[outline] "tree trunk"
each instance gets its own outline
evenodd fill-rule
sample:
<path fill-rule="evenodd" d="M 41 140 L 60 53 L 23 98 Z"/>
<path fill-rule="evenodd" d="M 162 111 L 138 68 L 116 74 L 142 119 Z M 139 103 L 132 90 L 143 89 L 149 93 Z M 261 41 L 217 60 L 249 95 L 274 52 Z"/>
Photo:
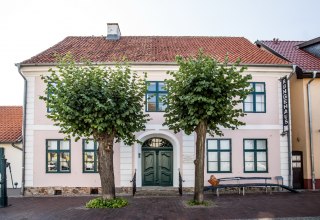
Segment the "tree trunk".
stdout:
<path fill-rule="evenodd" d="M 197 137 L 196 142 L 196 160 L 194 161 L 195 165 L 195 176 L 194 197 L 194 201 L 196 201 L 200 203 L 202 203 L 204 199 L 203 193 L 204 185 L 204 166 L 205 146 L 205 141 L 207 129 L 207 123 L 203 121 L 201 121 L 195 129 Z"/>
<path fill-rule="evenodd" d="M 103 199 L 114 199 L 115 197 L 115 183 L 114 178 L 113 157 L 113 146 L 114 136 L 112 133 L 111 135 L 107 135 L 101 136 L 98 139 L 99 145 L 98 154 L 99 166 L 98 166 L 101 182 L 102 191 L 102 195 Z"/>

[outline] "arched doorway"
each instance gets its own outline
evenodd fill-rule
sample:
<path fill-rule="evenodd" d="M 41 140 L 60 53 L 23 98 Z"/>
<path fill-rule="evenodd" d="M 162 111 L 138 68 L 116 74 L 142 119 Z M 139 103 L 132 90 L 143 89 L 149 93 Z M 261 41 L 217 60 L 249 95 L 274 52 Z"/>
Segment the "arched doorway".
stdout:
<path fill-rule="evenodd" d="M 158 137 L 154 137 L 148 139 L 143 143 L 141 148 L 142 150 L 142 156 L 141 160 L 142 164 L 142 186 L 173 186 L 173 147 L 171 143 L 167 140 L 163 138 Z"/>

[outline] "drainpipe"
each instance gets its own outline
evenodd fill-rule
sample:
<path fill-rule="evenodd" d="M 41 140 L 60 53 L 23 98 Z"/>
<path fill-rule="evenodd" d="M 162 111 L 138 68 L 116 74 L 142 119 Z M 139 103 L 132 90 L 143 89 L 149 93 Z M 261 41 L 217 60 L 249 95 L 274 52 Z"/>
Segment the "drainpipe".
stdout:
<path fill-rule="evenodd" d="M 23 122 L 22 141 L 22 174 L 21 191 L 21 195 L 24 196 L 25 182 L 25 155 L 26 129 L 26 116 L 27 98 L 27 80 L 21 71 L 21 67 L 20 63 L 16 63 L 18 64 L 14 64 L 17 66 L 19 74 L 21 75 L 24 80 L 24 90 L 23 109 Z"/>
<path fill-rule="evenodd" d="M 314 81 L 317 72 L 315 70 L 313 73 L 313 78 L 308 82 L 307 87 L 307 94 L 308 106 L 309 130 L 310 151 L 310 153 L 311 168 L 312 184 L 312 189 L 315 190 L 315 179 L 314 162 L 314 150 L 313 143 L 312 126 L 312 114 L 311 103 L 310 86 L 311 82 Z"/>

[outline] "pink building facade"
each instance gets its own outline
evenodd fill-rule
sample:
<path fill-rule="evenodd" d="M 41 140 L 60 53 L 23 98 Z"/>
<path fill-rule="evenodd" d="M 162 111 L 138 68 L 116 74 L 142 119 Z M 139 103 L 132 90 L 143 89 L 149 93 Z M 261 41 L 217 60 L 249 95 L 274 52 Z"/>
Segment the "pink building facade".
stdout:
<path fill-rule="evenodd" d="M 256 90 L 245 100 L 242 106 L 247 113 L 243 120 L 247 124 L 236 130 L 223 129 L 224 137 L 212 137 L 207 134 L 205 166 L 205 184 L 210 185 L 207 181 L 213 173 L 217 178 L 237 176 L 250 177 L 272 177 L 271 182 L 276 182 L 276 176 L 282 176 L 286 185 L 291 185 L 290 174 L 290 162 L 288 154 L 290 150 L 290 137 L 283 133 L 282 118 L 282 93 L 279 79 L 290 75 L 293 67 L 285 61 L 259 49 L 244 38 L 195 37 L 153 37 L 123 37 L 119 36 L 119 39 L 93 38 L 92 47 L 99 45 L 100 48 L 112 46 L 113 50 L 107 50 L 109 55 L 100 56 L 102 60 L 92 60 L 111 66 L 115 63 L 109 60 L 110 53 L 117 56 L 120 50 L 127 55 L 131 65 L 131 69 L 141 74 L 147 71 L 150 84 L 148 92 L 157 98 L 166 92 L 161 90 L 162 83 L 168 76 L 165 72 L 178 70 L 178 66 L 174 61 L 175 54 L 194 56 L 200 47 L 219 60 L 229 51 L 231 63 L 240 56 L 248 68 L 244 74 L 252 74 L 252 85 Z M 23 182 L 23 187 L 27 195 L 53 194 L 59 190 L 64 194 L 90 193 L 92 189 L 100 187 L 100 179 L 97 170 L 96 150 L 97 146 L 93 141 L 88 143 L 82 139 L 77 142 L 73 140 L 63 141 L 64 135 L 59 133 L 59 129 L 46 117 L 47 111 L 46 104 L 38 97 L 45 94 L 46 84 L 41 79 L 41 75 L 48 75 L 48 69 L 54 66 L 53 54 L 59 52 L 59 48 L 63 47 L 67 41 L 73 41 L 73 38 L 67 38 L 55 46 L 32 58 L 21 63 L 19 69 L 21 73 L 26 79 L 27 85 L 25 116 L 25 168 Z M 151 119 L 146 126 L 146 130 L 140 132 L 135 135 L 143 144 L 136 143 L 132 146 L 127 146 L 122 143 L 116 143 L 114 147 L 114 159 L 115 183 L 118 191 L 129 191 L 132 186 L 131 180 L 135 172 L 137 187 L 151 186 L 178 187 L 179 183 L 179 171 L 185 181 L 183 187 L 190 188 L 194 186 L 195 134 L 187 135 L 182 132 L 175 134 L 164 125 L 164 114 L 160 99 L 155 98 L 154 101 L 147 101 L 145 110 L 150 114 Z M 75 45 L 68 52 L 84 56 L 92 53 L 80 49 L 84 44 L 79 45 Z M 141 53 L 143 43 L 152 45 L 157 48 L 158 53 Z M 170 45 L 172 52 L 168 53 L 165 49 Z M 116 43 L 122 50 L 115 48 Z M 187 44 L 189 49 L 182 50 Z M 131 50 L 135 52 L 130 58 Z M 227 43 L 222 44 L 219 39 Z M 235 47 L 233 41 L 238 42 Z M 87 38 L 78 38 L 87 41 Z M 215 49 L 220 47 L 221 51 Z M 97 53 L 102 53 L 100 49 Z"/>

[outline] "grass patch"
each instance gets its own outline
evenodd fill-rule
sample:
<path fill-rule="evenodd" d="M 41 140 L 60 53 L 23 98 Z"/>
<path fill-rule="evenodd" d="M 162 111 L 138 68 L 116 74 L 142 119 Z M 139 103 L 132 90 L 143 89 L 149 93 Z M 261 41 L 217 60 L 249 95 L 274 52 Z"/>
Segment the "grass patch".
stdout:
<path fill-rule="evenodd" d="M 206 201 L 200 202 L 194 200 L 190 200 L 186 202 L 188 203 L 187 204 L 190 206 L 209 206 L 209 202 Z"/>
<path fill-rule="evenodd" d="M 128 201 L 127 200 L 122 198 L 118 198 L 106 200 L 100 197 L 98 198 L 93 199 L 86 203 L 86 208 L 121 208 L 128 205 Z"/>

